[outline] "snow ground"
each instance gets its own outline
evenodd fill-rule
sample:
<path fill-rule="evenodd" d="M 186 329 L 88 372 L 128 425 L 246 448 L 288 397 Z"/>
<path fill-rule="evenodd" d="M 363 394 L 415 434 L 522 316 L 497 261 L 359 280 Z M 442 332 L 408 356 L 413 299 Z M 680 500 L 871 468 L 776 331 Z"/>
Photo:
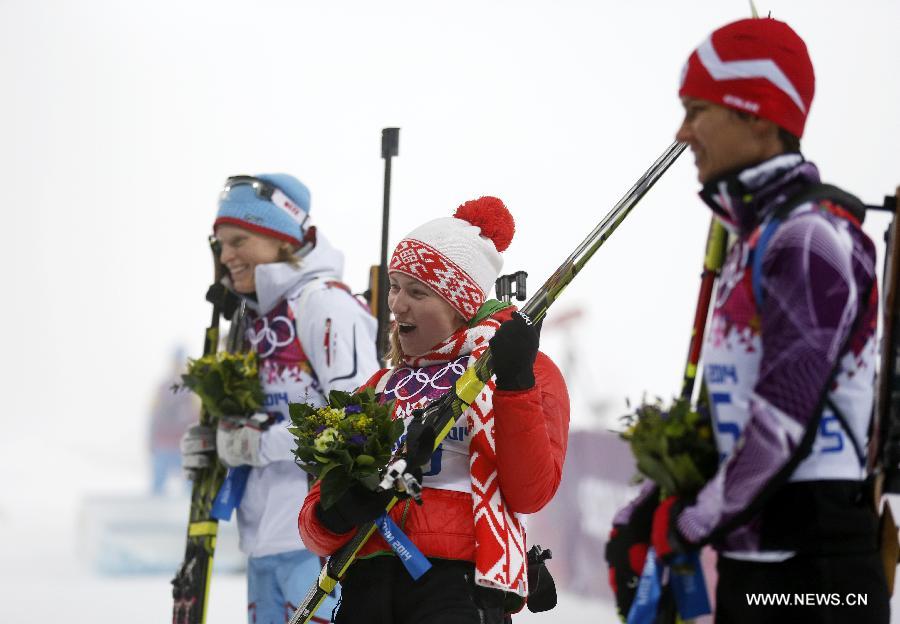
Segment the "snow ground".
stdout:
<path fill-rule="evenodd" d="M 47 441 L 37 432 L 29 429 L 17 436 L 0 438 L 0 453 L 8 474 L 8 488 L 0 503 L 0 624 L 29 624 L 46 621 L 50 614 L 62 614 L 67 621 L 97 624 L 158 624 L 171 621 L 170 573 L 117 576 L 97 574 L 85 556 L 91 547 L 90 531 L 85 530 L 83 513 L 86 501 L 101 499 L 139 500 L 148 487 L 145 461 L 129 449 L 97 440 L 90 449 L 70 444 L 50 444 L 52 461 L 34 464 L 34 448 L 47 448 Z M 212 624 L 241 624 L 246 621 L 246 591 L 244 575 L 221 571 L 215 572 L 210 598 L 208 622 Z M 515 622 L 616 622 L 613 606 L 570 594 L 562 594 L 557 608 L 545 614 L 525 613 L 515 617 Z"/>
<path fill-rule="evenodd" d="M 131 624 L 155 624 L 171 621 L 170 574 L 111 576 L 94 573 L 80 553 L 78 540 L 81 533 L 65 509 L 34 514 L 40 507 L 18 508 L 14 513 L 6 506 L 0 508 L 0 582 L 4 588 L 1 621 L 5 624 L 29 624 L 45 621 L 49 613 L 63 614 L 67 621 L 109 624 L 127 621 Z M 245 623 L 246 601 L 245 577 L 240 573 L 216 572 L 211 589 L 208 623 Z M 563 594 L 556 609 L 544 614 L 525 613 L 514 618 L 516 623 L 583 622 L 616 622 L 612 605 Z"/>
<path fill-rule="evenodd" d="M 83 502 L 99 495 L 127 499 L 146 489 L 145 478 L 138 462 L 122 462 L 118 470 L 108 470 L 94 457 L 88 458 L 60 450 L 54 453 L 56 472 L 28 469 L 31 445 L 4 440 L 0 446 L 18 469 L 8 472 L 11 487 L 0 501 L 0 582 L 2 601 L 0 620 L 3 624 L 27 624 L 46 621 L 48 614 L 62 613 L 67 621 L 109 624 L 126 621 L 130 624 L 155 624 L 171 621 L 170 573 L 122 576 L 96 574 L 84 557 L 86 532 L 79 522 Z M 518 624 L 563 622 L 618 623 L 612 603 L 586 599 L 575 594 L 561 593 L 557 608 L 545 614 L 522 613 L 513 619 Z M 245 623 L 246 593 L 244 575 L 220 571 L 215 573 L 211 591 L 208 622 L 212 624 Z M 895 594 L 892 604 L 892 622 L 900 622 L 900 594 Z M 900 517 L 900 497 L 890 497 L 896 517 Z"/>
<path fill-rule="evenodd" d="M 79 556 L 74 523 L 60 522 L 60 517 L 48 513 L 37 517 L 11 517 L 7 509 L 0 508 L 0 582 L 4 588 L 1 621 L 5 624 L 29 624 L 45 621 L 49 613 L 63 614 L 67 621 L 112 624 L 127 621 L 131 624 L 156 624 L 171 621 L 170 574 L 107 576 L 95 574 Z M 557 622 L 616 623 L 614 608 L 610 603 L 586 599 L 573 594 L 561 593 L 557 608 L 545 614 L 524 613 L 513 617 L 517 624 L 533 624 Z M 220 572 L 215 575 L 211 592 L 208 622 L 212 624 L 244 623 L 246 589 L 244 575 Z M 900 622 L 900 600 L 896 594 L 892 603 L 892 622 Z"/>

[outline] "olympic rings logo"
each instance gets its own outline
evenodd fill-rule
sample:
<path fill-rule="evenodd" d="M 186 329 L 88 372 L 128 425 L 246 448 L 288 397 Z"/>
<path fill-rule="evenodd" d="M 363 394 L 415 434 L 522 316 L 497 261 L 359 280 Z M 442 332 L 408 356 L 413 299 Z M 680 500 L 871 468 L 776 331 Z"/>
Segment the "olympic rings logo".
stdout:
<path fill-rule="evenodd" d="M 263 317 L 257 320 L 255 327 L 248 328 L 247 337 L 261 359 L 271 355 L 279 348 L 284 347 L 292 343 L 296 336 L 296 331 L 293 323 L 287 316 L 277 316 L 272 319 L 270 326 L 268 317 Z M 277 329 L 280 324 L 285 328 L 280 333 Z M 279 340 L 279 333 L 284 336 Z"/>
<path fill-rule="evenodd" d="M 436 390 L 442 395 L 452 388 L 457 379 L 465 372 L 469 356 L 467 355 L 447 363 L 431 375 L 425 370 L 406 367 L 398 369 L 393 376 L 398 380 L 386 391 L 386 395 L 405 401 L 412 401 L 418 396 L 424 394 L 430 389 Z"/>

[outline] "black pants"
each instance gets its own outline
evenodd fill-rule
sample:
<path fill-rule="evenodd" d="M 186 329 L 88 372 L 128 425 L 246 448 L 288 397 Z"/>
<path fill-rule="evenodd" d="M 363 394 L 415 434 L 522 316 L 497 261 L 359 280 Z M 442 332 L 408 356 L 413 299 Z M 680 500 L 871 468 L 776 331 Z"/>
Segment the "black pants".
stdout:
<path fill-rule="evenodd" d="M 349 569 L 341 586 L 341 601 L 334 624 L 499 624 L 504 621 L 502 592 L 474 586 L 474 566 L 471 562 L 430 559 L 433 567 L 415 582 L 396 556 L 379 556 L 371 559 L 357 561 Z"/>
<path fill-rule="evenodd" d="M 771 624 L 839 624 L 889 624 L 889 601 L 883 569 L 878 552 L 866 555 L 796 556 L 783 562 L 767 563 L 740 561 L 721 556 L 718 561 L 718 579 L 716 595 L 716 624 L 766 623 Z M 763 600 L 762 596 L 768 596 L 770 602 L 778 600 L 780 604 L 758 605 L 749 604 L 754 600 Z"/>

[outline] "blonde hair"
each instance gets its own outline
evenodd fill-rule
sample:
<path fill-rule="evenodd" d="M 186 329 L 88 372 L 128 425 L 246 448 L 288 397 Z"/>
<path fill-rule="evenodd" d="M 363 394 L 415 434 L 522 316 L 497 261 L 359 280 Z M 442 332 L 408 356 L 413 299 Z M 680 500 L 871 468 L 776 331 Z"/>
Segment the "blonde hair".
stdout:
<path fill-rule="evenodd" d="M 401 364 L 403 360 L 403 355 L 399 340 L 399 328 L 396 322 L 393 323 L 389 332 L 389 348 L 387 358 L 388 364 L 390 368 L 395 368 Z"/>
<path fill-rule="evenodd" d="M 296 250 L 293 244 L 282 242 L 279 246 L 276 262 L 282 262 L 290 264 L 292 267 L 296 268 L 300 266 L 300 259 L 295 254 Z"/>

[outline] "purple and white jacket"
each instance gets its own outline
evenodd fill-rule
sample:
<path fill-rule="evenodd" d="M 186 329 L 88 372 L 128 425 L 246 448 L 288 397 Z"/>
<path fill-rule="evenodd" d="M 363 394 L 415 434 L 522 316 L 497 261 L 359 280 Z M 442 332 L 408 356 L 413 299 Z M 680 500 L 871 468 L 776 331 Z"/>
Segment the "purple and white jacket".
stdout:
<path fill-rule="evenodd" d="M 819 182 L 818 170 L 799 154 L 783 154 L 734 175 L 707 184 L 700 195 L 737 238 L 723 268 L 703 352 L 704 373 L 721 460 L 718 472 L 676 519 L 676 529 L 686 541 L 697 544 L 712 542 L 725 557 L 778 562 L 799 553 L 859 552 L 874 548 L 873 516 L 863 500 L 864 461 L 872 410 L 876 352 L 877 299 L 874 246 L 851 213 L 829 201 L 808 201 L 791 210 L 767 241 L 757 275 L 759 302 L 753 288 L 753 259 L 761 234 L 775 212 L 791 198 Z"/>

